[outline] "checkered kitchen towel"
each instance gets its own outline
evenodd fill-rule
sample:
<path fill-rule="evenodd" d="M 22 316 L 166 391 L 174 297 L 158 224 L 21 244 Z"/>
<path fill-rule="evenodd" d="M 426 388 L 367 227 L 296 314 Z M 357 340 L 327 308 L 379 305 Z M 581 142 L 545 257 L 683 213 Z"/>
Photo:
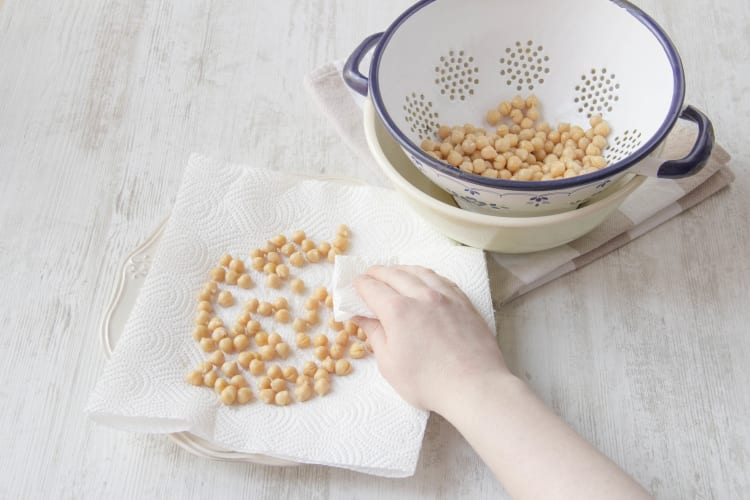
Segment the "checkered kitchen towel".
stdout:
<path fill-rule="evenodd" d="M 731 183 L 735 178 L 728 164 L 731 158 L 725 150 L 717 144 L 706 166 L 696 175 L 681 180 L 648 179 L 626 200 L 614 214 L 595 230 L 568 244 L 552 249 L 535 253 L 514 255 L 490 253 L 490 274 L 494 303 L 499 305 L 571 271 L 575 270 L 624 245 L 711 196 Z M 343 139 L 362 161 L 371 165 L 372 176 L 369 180 L 376 184 L 387 185 L 387 181 L 371 157 L 365 139 L 362 121 L 362 106 L 364 98 L 347 88 L 341 76 L 342 62 L 334 62 L 326 65 L 306 77 L 304 84 Z M 663 157 L 679 158 L 692 144 L 694 133 L 689 127 L 677 126 L 666 140 Z"/>

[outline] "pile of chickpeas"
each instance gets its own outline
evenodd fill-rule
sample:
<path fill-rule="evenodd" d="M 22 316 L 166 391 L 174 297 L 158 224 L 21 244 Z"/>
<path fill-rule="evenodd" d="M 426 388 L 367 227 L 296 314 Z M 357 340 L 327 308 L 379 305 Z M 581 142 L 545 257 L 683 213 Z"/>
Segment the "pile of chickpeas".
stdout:
<path fill-rule="evenodd" d="M 364 332 L 354 321 L 336 322 L 330 312 L 333 306 L 332 296 L 325 287 L 314 288 L 304 302 L 304 311 L 293 313 L 285 296 L 279 296 L 271 302 L 252 297 L 244 302 L 242 311 L 230 328 L 216 313 L 216 307 L 227 308 L 235 304 L 236 300 L 230 289 L 219 289 L 227 285 L 248 289 L 253 288 L 255 283 L 243 260 L 225 253 L 209 274 L 210 280 L 198 295 L 193 337 L 208 358 L 186 376 L 187 383 L 214 389 L 222 403 L 229 405 L 250 403 L 255 397 L 249 381 L 254 381 L 259 399 L 267 404 L 286 406 L 294 401 L 305 402 L 316 396 L 326 396 L 331 390 L 332 376 L 347 376 L 352 370 L 350 359 L 362 359 L 371 350 Z M 331 263 L 350 246 L 351 230 L 345 225 L 340 225 L 332 241 L 315 243 L 301 230 L 294 231 L 289 238 L 278 234 L 250 252 L 250 267 L 261 275 L 266 288 L 281 289 L 288 283 L 290 293 L 304 295 L 308 289 L 303 280 L 293 277 L 291 269 L 327 261 Z M 273 361 L 288 359 L 293 349 L 277 331 L 267 333 L 260 321 L 273 321 L 280 329 L 291 328 L 286 334 L 300 351 L 310 349 L 316 361 L 310 360 L 300 366 L 282 365 Z M 321 326 L 321 310 L 329 310 L 327 326 L 311 337 L 310 330 Z"/>
<path fill-rule="evenodd" d="M 538 98 L 533 95 L 525 99 L 518 94 L 510 101 L 502 101 L 498 107 L 487 112 L 486 121 L 493 129 L 488 130 L 468 124 L 461 126 L 441 126 L 437 132 L 437 141 L 427 139 L 421 142 L 421 148 L 429 155 L 465 172 L 489 178 L 525 181 L 543 181 L 573 177 L 594 172 L 607 166 L 607 161 L 602 154 L 607 145 L 610 128 L 600 115 L 593 115 L 589 121 L 590 128 L 586 130 L 579 126 L 563 122 L 552 128 L 548 122 L 542 122 Z"/>

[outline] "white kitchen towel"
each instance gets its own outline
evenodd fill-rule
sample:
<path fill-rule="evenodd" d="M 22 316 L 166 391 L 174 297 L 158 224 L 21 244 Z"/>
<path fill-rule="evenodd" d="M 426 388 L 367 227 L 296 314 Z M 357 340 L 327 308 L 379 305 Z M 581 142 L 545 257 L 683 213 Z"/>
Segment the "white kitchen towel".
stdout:
<path fill-rule="evenodd" d="M 304 314 L 305 300 L 316 287 L 329 285 L 334 267 L 327 261 L 298 268 L 291 266 L 292 275 L 305 281 L 306 293 L 293 295 L 287 280 L 280 290 L 265 289 L 263 274 L 250 268 L 248 253 L 273 236 L 303 229 L 314 242 L 331 241 L 342 222 L 352 228 L 351 247 L 346 253 L 372 259 L 394 257 L 405 262 L 423 264 L 458 282 L 494 331 L 494 320 L 485 259 L 481 251 L 460 246 L 433 230 L 412 213 L 394 191 L 375 187 L 309 179 L 240 165 L 226 164 L 195 155 L 190 158 L 178 196 L 151 268 L 118 345 L 90 397 L 86 411 L 100 423 L 143 433 L 167 433 L 188 431 L 223 448 L 304 463 L 324 464 L 382 476 L 401 477 L 414 474 L 428 413 L 407 405 L 380 376 L 374 358 L 351 359 L 353 370 L 349 376 L 333 377 L 331 394 L 283 407 L 267 405 L 258 400 L 257 379 L 244 372 L 256 399 L 247 405 L 223 406 L 212 389 L 187 385 L 184 377 L 208 356 L 191 337 L 198 293 L 208 279 L 208 272 L 225 252 L 244 259 L 256 286 L 250 290 L 219 284 L 236 296 L 236 306 L 215 309 L 226 325 L 231 326 L 249 297 L 268 300 L 286 296 L 294 319 Z M 274 323 L 273 318 L 255 317 L 267 332 L 277 331 L 293 349 L 289 359 L 271 362 L 300 368 L 305 361 L 313 359 L 312 349 L 297 349 L 291 324 Z M 322 305 L 320 322 L 310 333 L 326 332 L 330 312 Z"/>
<path fill-rule="evenodd" d="M 731 158 L 718 143 L 702 172 L 681 180 L 649 179 L 630 195 L 616 212 L 598 228 L 576 240 L 560 247 L 530 254 L 514 255 L 491 253 L 488 259 L 494 303 L 498 306 L 541 285 L 589 263 L 631 241 L 711 196 L 730 184 L 735 177 L 728 165 Z M 362 109 L 363 97 L 347 88 L 341 76 L 342 62 L 338 61 L 323 66 L 305 78 L 305 87 L 345 142 L 364 164 L 368 164 L 373 175 L 368 181 L 388 185 L 387 181 L 370 155 L 363 129 Z M 694 133 L 691 127 L 677 125 L 666 141 L 662 156 L 666 158 L 680 158 L 692 144 Z"/>

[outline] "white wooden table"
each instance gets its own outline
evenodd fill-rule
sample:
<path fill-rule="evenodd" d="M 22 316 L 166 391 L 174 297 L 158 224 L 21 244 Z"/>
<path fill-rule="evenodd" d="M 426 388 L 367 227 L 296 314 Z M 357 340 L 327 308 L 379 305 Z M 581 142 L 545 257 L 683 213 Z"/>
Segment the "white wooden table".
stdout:
<path fill-rule="evenodd" d="M 502 498 L 502 488 L 453 427 L 439 418 L 431 418 L 416 476 L 393 481 L 322 467 L 281 468 L 209 462 L 186 453 L 164 437 L 126 434 L 93 424 L 81 410 L 105 363 L 96 330 L 123 256 L 143 240 L 171 209 L 189 153 L 194 150 L 227 160 L 349 176 L 366 175 L 302 89 L 303 75 L 330 60 L 344 57 L 366 35 L 382 29 L 409 4 L 408 0 L 293 0 L 75 1 L 38 2 L 0 0 L 0 380 L 0 498 Z M 732 187 L 620 250 L 507 305 L 498 312 L 499 342 L 510 364 L 567 421 L 661 498 L 750 498 L 750 311 L 747 290 L 750 279 L 750 144 L 747 139 L 750 108 L 750 4 L 745 0 L 664 2 L 643 0 L 639 3 L 665 27 L 682 53 L 688 80 L 688 100 L 713 118 L 718 140 L 732 153 L 738 178 Z"/>

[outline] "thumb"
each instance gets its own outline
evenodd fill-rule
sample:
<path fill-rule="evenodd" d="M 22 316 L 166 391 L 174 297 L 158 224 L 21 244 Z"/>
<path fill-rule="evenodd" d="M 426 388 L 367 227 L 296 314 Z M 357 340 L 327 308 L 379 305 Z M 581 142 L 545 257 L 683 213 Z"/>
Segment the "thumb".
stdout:
<path fill-rule="evenodd" d="M 386 347 L 387 341 L 385 332 L 380 321 L 376 319 L 363 317 L 358 316 L 352 320 L 359 325 L 367 335 L 368 341 L 376 354 Z"/>

